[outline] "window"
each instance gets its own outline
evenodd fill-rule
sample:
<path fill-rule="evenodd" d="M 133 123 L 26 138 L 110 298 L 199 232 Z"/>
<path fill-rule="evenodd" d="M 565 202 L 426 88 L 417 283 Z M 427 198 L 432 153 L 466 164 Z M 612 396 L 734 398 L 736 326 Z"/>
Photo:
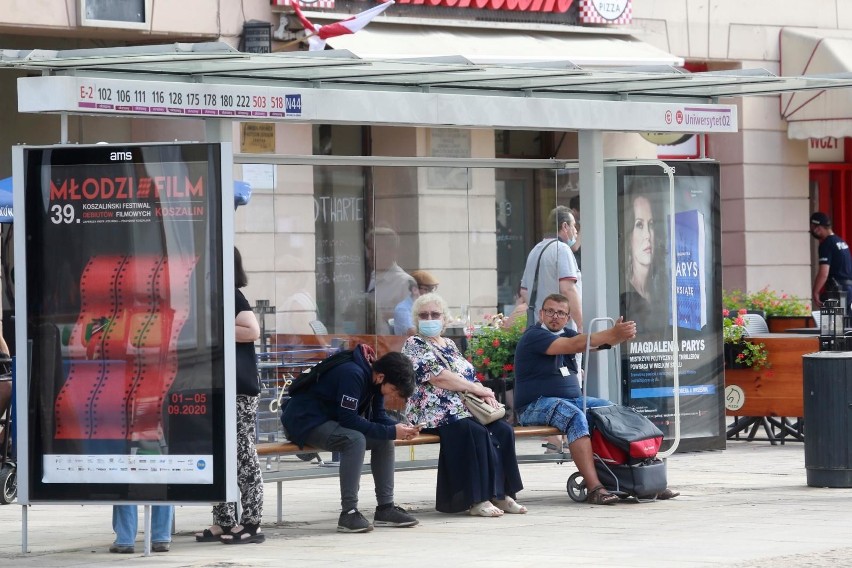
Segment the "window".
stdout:
<path fill-rule="evenodd" d="M 79 0 L 79 25 L 85 27 L 95 27 L 133 29 L 150 29 L 153 0 Z"/>

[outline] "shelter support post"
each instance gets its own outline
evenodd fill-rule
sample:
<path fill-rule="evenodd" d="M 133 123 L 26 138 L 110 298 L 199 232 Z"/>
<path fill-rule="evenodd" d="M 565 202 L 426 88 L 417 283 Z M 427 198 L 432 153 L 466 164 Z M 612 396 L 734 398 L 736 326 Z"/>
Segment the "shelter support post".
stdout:
<path fill-rule="evenodd" d="M 152 506 L 149 504 L 144 505 L 144 556 L 151 556 L 151 536 Z"/>
<path fill-rule="evenodd" d="M 207 142 L 232 142 L 233 136 L 232 121 L 228 119 L 205 119 L 205 137 Z"/>
<path fill-rule="evenodd" d="M 22 546 L 22 554 L 26 554 L 28 551 L 28 505 L 22 505 L 22 536 L 21 540 Z"/>
<path fill-rule="evenodd" d="M 60 144 L 69 144 L 69 130 L 68 113 L 63 111 L 60 115 Z"/>
<path fill-rule="evenodd" d="M 582 214 L 583 263 L 582 270 L 583 291 L 582 304 L 584 322 L 589 322 L 594 318 L 607 316 L 607 288 L 605 252 L 612 250 L 607 244 L 605 236 L 605 209 L 603 135 L 601 131 L 593 130 L 580 130 L 579 135 L 579 177 Z M 598 381 L 590 381 L 588 395 L 610 399 L 610 386 L 606 379 L 614 369 L 609 369 L 610 362 L 608 357 L 591 357 L 587 365 L 588 377 L 598 377 Z M 586 325 L 584 331 L 590 331 Z"/>

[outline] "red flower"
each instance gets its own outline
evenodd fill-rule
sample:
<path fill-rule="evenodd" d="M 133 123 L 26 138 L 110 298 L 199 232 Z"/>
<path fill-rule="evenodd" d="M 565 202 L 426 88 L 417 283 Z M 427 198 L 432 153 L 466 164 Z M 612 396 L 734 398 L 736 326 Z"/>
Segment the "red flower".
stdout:
<path fill-rule="evenodd" d="M 493 346 L 495 347 L 499 347 L 500 345 L 500 340 L 498 339 L 494 339 L 492 343 Z"/>
<path fill-rule="evenodd" d="M 728 309 L 723 309 L 722 312 L 723 317 L 728 317 L 730 312 L 729 311 Z"/>
<path fill-rule="evenodd" d="M 484 349 L 480 348 L 476 350 L 476 355 L 483 355 L 484 351 Z"/>
<path fill-rule="evenodd" d="M 736 312 L 740 315 L 744 315 L 747 314 L 747 309 L 743 308 L 739 310 Z"/>
<path fill-rule="evenodd" d="M 489 365 L 491 362 L 490 358 L 486 357 L 485 357 L 482 362 L 483 365 Z"/>
<path fill-rule="evenodd" d="M 737 355 L 737 359 L 739 360 L 743 360 L 745 358 L 745 354 L 744 353 L 740 353 Z"/>
<path fill-rule="evenodd" d="M 484 374 L 480 372 L 481 373 L 476 373 L 475 378 L 481 382 L 485 380 L 485 378 Z"/>
<path fill-rule="evenodd" d="M 740 316 L 738 316 L 734 321 L 735 324 L 739 326 L 744 326 L 745 324 L 745 319 Z"/>
<path fill-rule="evenodd" d="M 508 363 L 503 366 L 503 370 L 506 371 L 513 371 L 513 365 L 509 363 Z"/>

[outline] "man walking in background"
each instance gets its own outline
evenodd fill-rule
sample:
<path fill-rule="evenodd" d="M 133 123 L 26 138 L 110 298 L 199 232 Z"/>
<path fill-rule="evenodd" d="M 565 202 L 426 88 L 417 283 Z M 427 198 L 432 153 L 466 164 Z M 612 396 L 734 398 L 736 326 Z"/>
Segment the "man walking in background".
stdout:
<path fill-rule="evenodd" d="M 579 266 L 570 247 L 576 242 L 577 234 L 574 217 L 569 208 L 564 206 L 559 206 L 551 211 L 547 227 L 556 227 L 556 235 L 547 236 L 532 249 L 528 256 L 521 284 L 521 294 L 530 307 L 528 326 L 534 325 L 545 298 L 550 295 L 558 293 L 568 298 L 573 325 L 571 327 L 581 332 L 583 328 Z M 531 297 L 535 289 L 535 298 Z"/>
<path fill-rule="evenodd" d="M 818 254 L 818 270 L 813 284 L 812 293 L 813 304 L 815 308 L 820 308 L 830 292 L 845 291 L 846 295 L 846 308 L 848 314 L 852 295 L 852 257 L 847 243 L 834 234 L 830 217 L 825 212 L 814 212 L 810 218 L 810 234 L 819 241 Z"/>

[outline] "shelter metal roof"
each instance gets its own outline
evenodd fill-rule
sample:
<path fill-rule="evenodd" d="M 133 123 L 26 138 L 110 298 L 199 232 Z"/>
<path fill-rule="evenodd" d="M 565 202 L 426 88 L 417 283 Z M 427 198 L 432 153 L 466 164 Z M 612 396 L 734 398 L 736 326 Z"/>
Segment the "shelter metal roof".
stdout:
<path fill-rule="evenodd" d="M 223 43 L 202 43 L 59 51 L 1 51 L 0 67 L 36 70 L 53 74 L 95 75 L 104 73 L 137 75 L 140 79 L 152 74 L 191 81 L 285 81 L 289 83 L 307 82 L 312 88 L 364 84 L 369 84 L 374 88 L 448 89 L 470 91 L 522 91 L 525 97 L 540 93 L 574 93 L 620 100 L 632 100 L 662 96 L 683 101 L 708 102 L 723 96 L 763 95 L 784 92 L 852 86 L 852 73 L 843 73 L 804 77 L 779 77 L 761 69 L 690 73 L 677 68 L 664 66 L 624 68 L 583 69 L 569 61 L 559 62 L 496 64 L 474 64 L 459 57 L 426 59 L 363 60 L 344 50 L 252 54 L 239 52 Z"/>
<path fill-rule="evenodd" d="M 79 86 L 81 81 L 121 80 L 138 84 L 151 83 L 204 85 L 211 93 L 218 88 L 294 88 L 321 106 L 330 103 L 322 94 L 347 92 L 351 94 L 369 92 L 376 96 L 405 93 L 452 96 L 467 95 L 486 97 L 492 102 L 507 98 L 523 98 L 528 111 L 559 110 L 554 101 L 610 101 L 622 103 L 717 104 L 720 97 L 776 94 L 785 92 L 852 87 L 852 73 L 811 77 L 779 77 L 761 69 L 692 73 L 671 66 L 582 68 L 569 61 L 501 64 L 475 64 L 460 57 L 366 60 L 341 50 L 263 54 L 241 53 L 222 43 L 202 43 L 63 51 L 0 51 L 0 68 L 19 69 L 37 72 L 43 77 L 73 77 Z M 514 128 L 534 127 L 534 119 L 485 124 L 486 116 L 468 121 L 459 117 L 421 117 L 402 122 L 393 118 L 372 122 L 393 124 L 460 124 Z M 21 112 L 92 112 L 116 110 L 116 105 L 88 109 L 59 102 L 44 88 L 26 91 L 28 96 L 39 95 L 45 104 L 18 103 Z M 325 111 L 301 118 L 346 122 L 344 116 L 336 120 Z M 404 104 L 423 105 L 426 99 L 409 97 Z M 644 124 L 628 124 L 625 130 L 645 128 Z M 437 105 L 441 98 L 432 98 L 428 101 Z M 553 128 L 572 127 L 567 122 Z M 670 121 L 656 127 L 665 130 Z M 71 88 L 71 83 L 62 83 L 63 88 Z M 263 118 L 263 113 L 248 118 Z M 351 121 L 370 118 L 362 116 Z"/>

